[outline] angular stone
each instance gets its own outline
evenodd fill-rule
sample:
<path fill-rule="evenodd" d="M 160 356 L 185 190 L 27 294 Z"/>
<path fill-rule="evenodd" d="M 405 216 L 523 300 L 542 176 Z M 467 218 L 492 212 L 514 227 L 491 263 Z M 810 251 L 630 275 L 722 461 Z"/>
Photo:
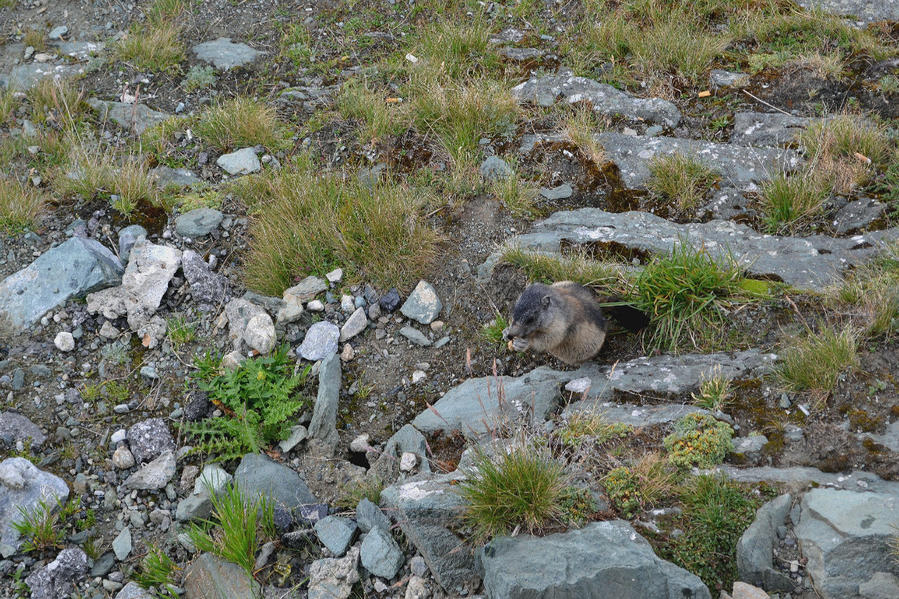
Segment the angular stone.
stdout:
<path fill-rule="evenodd" d="M 56 336 L 54 340 L 54 344 L 61 352 L 69 352 L 75 349 L 75 343 L 73 335 L 69 332 L 65 331 L 61 331 Z"/>
<path fill-rule="evenodd" d="M 769 146 L 774 147 L 790 143 L 796 140 L 799 134 L 818 119 L 788 115 L 779 113 L 739 112 L 734 114 L 734 124 L 730 142 L 734 144 L 749 146 Z"/>
<path fill-rule="evenodd" d="M 14 449 L 17 443 L 29 444 L 32 449 L 40 449 L 46 440 L 46 435 L 42 432 L 40 428 L 26 417 L 16 412 L 5 411 L 0 413 L 0 447 L 4 447 L 8 449 Z"/>
<path fill-rule="evenodd" d="M 299 444 L 299 443 L 308 438 L 308 431 L 306 427 L 302 425 L 295 425 L 290 428 L 290 433 L 287 439 L 285 439 L 279 442 L 279 448 L 283 454 L 287 454 Z"/>
<path fill-rule="evenodd" d="M 333 554 L 338 557 L 343 556 L 354 539 L 358 530 L 356 523 L 349 519 L 336 516 L 328 516 L 319 520 L 313 527 L 320 542 Z"/>
<path fill-rule="evenodd" d="M 427 347 L 432 345 L 432 343 L 424 333 L 412 326 L 406 325 L 399 330 L 400 335 L 419 346 Z"/>
<path fill-rule="evenodd" d="M 276 318 L 277 323 L 284 324 L 295 322 L 301 318 L 304 311 L 303 306 L 300 304 L 284 303 L 281 308 L 277 311 Z"/>
<path fill-rule="evenodd" d="M 195 299 L 202 303 L 214 305 L 219 305 L 228 301 L 230 295 L 228 281 L 226 277 L 212 271 L 208 264 L 204 261 L 200 255 L 192 250 L 184 250 L 182 257 L 182 268 L 185 278 L 190 286 L 191 293 Z"/>
<path fill-rule="evenodd" d="M 186 570 L 184 578 L 184 587 L 186 599 L 220 599 L 253 598 L 262 596 L 262 590 L 259 584 L 248 576 L 246 572 L 234 563 L 224 561 L 208 553 L 203 553 L 190 563 Z"/>
<path fill-rule="evenodd" d="M 63 597 L 69 597 L 75 588 L 75 584 L 81 581 L 88 571 L 87 555 L 79 548 L 69 548 L 61 551 L 54 560 L 42 568 L 31 573 L 24 581 L 30 589 L 30 599 L 59 599 Z"/>
<path fill-rule="evenodd" d="M 178 502 L 176 510 L 175 519 L 180 522 L 186 522 L 199 519 L 208 519 L 212 512 L 212 502 L 209 495 L 197 495 L 193 494 Z"/>
<path fill-rule="evenodd" d="M 7 89 L 23 91 L 29 90 L 42 80 L 51 77 L 55 80 L 59 80 L 71 78 L 84 72 L 84 68 L 76 65 L 66 65 L 35 62 L 16 66 L 10 71 L 6 84 Z M 0 79 L 0 86 L 2 86 L 2 79 Z"/>
<path fill-rule="evenodd" d="M 312 418 L 308 426 L 308 433 L 310 438 L 322 441 L 329 447 L 334 448 L 339 441 L 336 425 L 342 374 L 341 363 L 339 357 L 333 353 L 322 361 L 318 377 L 319 384 Z"/>
<path fill-rule="evenodd" d="M 680 111 L 670 102 L 657 98 L 637 98 L 608 85 L 587 78 L 574 76 L 569 72 L 563 72 L 557 75 L 549 75 L 531 79 L 514 87 L 511 94 L 520 102 L 532 102 L 545 107 L 551 106 L 560 98 L 570 104 L 584 101 L 589 102 L 595 112 L 607 115 L 622 115 L 630 119 L 647 121 L 674 128 L 679 124 L 681 117 Z"/>
<path fill-rule="evenodd" d="M 316 361 L 321 360 L 336 354 L 338 347 L 338 342 L 340 335 L 340 329 L 335 325 L 326 321 L 319 321 L 310 326 L 298 351 L 301 357 L 310 361 Z"/>
<path fill-rule="evenodd" d="M 299 474 L 290 468 L 259 454 L 246 454 L 234 474 L 234 480 L 243 493 L 250 497 L 254 497 L 261 494 L 266 496 L 278 506 L 292 512 L 296 511 L 300 506 L 318 503 Z"/>
<path fill-rule="evenodd" d="M 64 25 L 60 25 L 55 27 L 49 32 L 48 37 L 49 40 L 60 40 L 68 34 L 68 27 Z"/>
<path fill-rule="evenodd" d="M 679 599 L 685 597 L 696 599 L 711 599 L 711 593 L 698 577 L 656 556 L 648 542 L 623 520 L 590 523 L 583 528 L 539 538 L 526 535 L 495 538 L 478 555 L 483 570 L 485 594 L 493 599 L 568 597 L 606 597 L 612 588 L 616 599 Z"/>
<path fill-rule="evenodd" d="M 218 228 L 224 217 L 220 211 L 210 208 L 196 208 L 188 212 L 177 217 L 175 221 L 175 229 L 178 235 L 194 239 L 200 238 L 208 235 Z"/>
<path fill-rule="evenodd" d="M 748 74 L 739 72 L 731 72 L 719 69 L 713 69 L 710 73 L 710 87 L 713 89 L 728 87 L 743 87 L 748 84 L 750 78 Z"/>
<path fill-rule="evenodd" d="M 198 177 L 191 171 L 185 168 L 173 168 L 161 165 L 150 170 L 150 176 L 153 177 L 157 184 L 160 188 L 175 187 L 179 188 L 190 187 L 203 183 L 203 180 Z"/>
<path fill-rule="evenodd" d="M 25 458 L 13 457 L 0 461 L 0 557 L 7 558 L 13 555 L 19 547 L 21 540 L 20 534 L 13 525 L 22 521 L 22 515 L 19 508 L 32 513 L 42 501 L 53 510 L 58 502 L 64 503 L 69 495 L 69 488 L 62 479 L 48 472 L 42 471 Z"/>
<path fill-rule="evenodd" d="M 127 438 L 132 452 L 137 463 L 143 463 L 151 461 L 167 451 L 174 451 L 175 444 L 167 425 L 162 418 L 150 418 L 132 425 L 128 430 Z"/>
<path fill-rule="evenodd" d="M 385 312 L 392 313 L 400 306 L 401 298 L 396 288 L 392 288 L 378 300 L 378 304 L 381 310 L 384 310 Z"/>
<path fill-rule="evenodd" d="M 115 599 L 154 599 L 154 596 L 152 595 L 135 582 L 129 582 L 116 594 Z"/>
<path fill-rule="evenodd" d="M 80 237 L 74 237 L 46 251 L 27 267 L 9 276 L 0 283 L 0 335 L 20 333 L 35 324 L 44 314 L 71 299 L 81 297 L 93 291 L 118 284 L 122 280 L 123 268 L 121 262 L 111 251 L 97 241 Z"/>
<path fill-rule="evenodd" d="M 112 548 L 116 558 L 120 561 L 124 561 L 130 555 L 132 548 L 132 535 L 129 527 L 125 527 L 115 538 L 112 543 Z"/>
<path fill-rule="evenodd" d="M 245 44 L 232 42 L 230 38 L 220 36 L 220 38 L 193 46 L 192 50 L 199 60 L 213 64 L 217 69 L 226 70 L 252 63 L 264 53 L 254 49 Z"/>
<path fill-rule="evenodd" d="M 790 494 L 784 494 L 768 502 L 757 510 L 755 520 L 743 534 L 737 544 L 737 566 L 740 579 L 776 592 L 792 592 L 794 584 L 790 577 L 773 568 L 773 549 L 777 540 L 777 528 L 783 525 L 790 510 L 792 498 Z"/>
<path fill-rule="evenodd" d="M 310 565 L 309 576 L 308 599 L 348 599 L 352 592 L 353 585 L 359 581 L 358 565 L 359 557 L 359 547 L 352 547 L 344 558 L 328 558 L 316 560 Z"/>
<path fill-rule="evenodd" d="M 132 453 L 126 446 L 122 445 L 117 447 L 113 454 L 112 459 L 113 465 L 120 470 L 126 470 L 131 468 L 136 464 Z"/>
<path fill-rule="evenodd" d="M 767 436 L 760 434 L 753 434 L 743 437 L 738 437 L 733 440 L 734 447 L 733 454 L 743 455 L 747 457 L 757 457 L 768 441 Z"/>
<path fill-rule="evenodd" d="M 235 347 L 239 346 L 248 323 L 253 317 L 266 313 L 263 308 L 243 298 L 234 298 L 229 301 L 225 308 L 225 313 L 229 326 L 229 339 L 236 344 Z"/>
<path fill-rule="evenodd" d="M 129 260 L 131 250 L 135 244 L 139 239 L 146 238 L 147 232 L 145 228 L 140 225 L 134 224 L 123 228 L 119 231 L 118 240 L 119 255 L 122 261 L 127 264 Z"/>
<path fill-rule="evenodd" d="M 570 198 L 573 194 L 573 190 L 570 184 L 566 183 L 553 188 L 541 188 L 539 193 L 545 200 L 554 201 Z"/>
<path fill-rule="evenodd" d="M 356 308 L 341 328 L 339 340 L 341 342 L 347 341 L 364 331 L 368 323 L 365 308 Z"/>
<path fill-rule="evenodd" d="M 401 313 L 408 318 L 425 325 L 429 324 L 436 319 L 442 308 L 442 304 L 434 288 L 424 280 L 420 280 L 416 287 L 401 307 Z"/>
<path fill-rule="evenodd" d="M 871 198 L 862 198 L 846 204 L 835 216 L 833 223 L 835 232 L 840 235 L 855 233 L 883 220 L 887 209 L 886 205 Z"/>
<path fill-rule="evenodd" d="M 170 114 L 154 110 L 143 104 L 136 104 L 113 101 L 105 101 L 93 98 L 88 100 L 88 104 L 98 112 L 100 120 L 111 120 L 123 128 L 133 132 L 138 135 L 142 134 L 145 130 L 170 118 Z"/>
<path fill-rule="evenodd" d="M 374 528 L 364 537 L 360 550 L 360 556 L 362 564 L 370 573 L 385 579 L 392 579 L 399 571 L 404 561 L 404 557 L 402 551 L 389 532 L 379 528 Z"/>
<path fill-rule="evenodd" d="M 124 483 L 125 488 L 140 490 L 156 490 L 164 488 L 174 476 L 176 472 L 176 459 L 173 451 L 168 450 L 147 464 L 142 467 L 126 479 Z"/>
<path fill-rule="evenodd" d="M 360 530 L 365 534 L 374 528 L 382 528 L 387 531 L 391 530 L 390 521 L 380 508 L 368 499 L 364 497 L 356 507 L 355 514 L 356 520 Z"/>
<path fill-rule="evenodd" d="M 287 303 L 299 304 L 314 299 L 316 295 L 328 289 L 328 283 L 319 277 L 309 276 L 302 280 L 296 285 L 287 289 L 283 293 L 283 300 Z"/>
<path fill-rule="evenodd" d="M 404 453 L 413 453 L 421 463 L 421 472 L 430 472 L 427 449 L 427 442 L 423 434 L 410 424 L 406 424 L 398 431 L 388 439 L 383 451 L 373 466 L 373 471 L 383 480 L 394 480 L 398 473 L 397 468 Z"/>
<path fill-rule="evenodd" d="M 624 249 L 638 253 L 666 255 L 683 242 L 702 248 L 721 261 L 733 257 L 750 275 L 782 281 L 803 290 L 818 291 L 837 281 L 842 270 L 865 261 L 878 254 L 886 244 L 899 240 L 899 228 L 884 229 L 848 238 L 833 238 L 821 235 L 806 237 L 784 237 L 761 234 L 744 225 L 726 221 L 677 224 L 645 212 L 608 213 L 594 208 L 557 212 L 547 219 L 535 224 L 531 232 L 511 239 L 507 245 L 526 251 L 560 256 L 563 246 L 586 246 L 596 248 Z M 489 257 L 477 274 L 483 279 L 488 278 L 503 252 L 499 251 Z"/>
<path fill-rule="evenodd" d="M 261 170 L 261 164 L 257 156 L 254 148 L 251 147 L 238 150 L 221 156 L 217 159 L 216 164 L 232 176 L 250 174 Z"/>
<path fill-rule="evenodd" d="M 513 173 L 512 169 L 506 161 L 494 155 L 486 158 L 479 167 L 479 171 L 482 177 L 487 181 L 501 180 L 510 177 Z"/>

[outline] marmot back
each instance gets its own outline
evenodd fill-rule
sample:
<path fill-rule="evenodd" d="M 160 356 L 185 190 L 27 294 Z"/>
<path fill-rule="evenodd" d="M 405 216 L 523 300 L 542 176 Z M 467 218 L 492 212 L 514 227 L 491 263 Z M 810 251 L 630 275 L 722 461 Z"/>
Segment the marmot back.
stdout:
<path fill-rule="evenodd" d="M 510 326 L 503 332 L 505 338 L 511 338 L 514 349 L 521 351 L 527 350 L 544 351 L 569 364 L 576 365 L 592 358 L 599 352 L 605 340 L 607 323 L 598 299 L 592 290 L 571 281 L 562 281 L 549 286 L 538 283 L 530 285 L 522 292 L 515 305 Z M 639 330 L 649 321 L 643 313 L 629 306 L 623 306 L 609 311 L 617 318 L 620 314 L 623 325 L 632 330 Z"/>

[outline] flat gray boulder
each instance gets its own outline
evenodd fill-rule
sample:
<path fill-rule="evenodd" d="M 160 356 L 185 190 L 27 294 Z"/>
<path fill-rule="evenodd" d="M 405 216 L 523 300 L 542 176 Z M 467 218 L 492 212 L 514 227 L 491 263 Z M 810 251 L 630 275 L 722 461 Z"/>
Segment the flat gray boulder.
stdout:
<path fill-rule="evenodd" d="M 779 146 L 795 141 L 799 134 L 811 124 L 820 120 L 805 117 L 801 117 L 777 113 L 739 112 L 734 115 L 733 130 L 730 141 L 733 144 L 748 146 Z"/>
<path fill-rule="evenodd" d="M 219 70 L 229 70 L 233 68 L 253 63 L 263 52 L 256 50 L 243 43 L 235 43 L 225 36 L 217 39 L 195 45 L 192 50 L 199 60 L 212 64 Z"/>
<path fill-rule="evenodd" d="M 45 252 L 27 267 L 9 276 L 0 283 L 0 337 L 20 333 L 32 326 L 47 312 L 74 298 L 82 297 L 93 291 L 116 285 L 121 281 L 123 270 L 121 262 L 110 250 L 95 240 L 79 237 L 74 237 Z"/>
<path fill-rule="evenodd" d="M 21 542 L 20 534 L 13 525 L 23 520 L 20 508 L 30 512 L 38 508 L 39 504 L 43 502 L 52 509 L 56 509 L 57 501 L 64 503 L 69 495 L 69 488 L 62 479 L 48 472 L 42 471 L 25 458 L 13 457 L 0 461 L 0 556 L 7 558 L 15 553 Z"/>
<path fill-rule="evenodd" d="M 442 308 L 442 303 L 433 286 L 424 280 L 420 280 L 413 291 L 403 304 L 400 310 L 403 315 L 422 324 L 429 324 L 436 319 Z"/>
<path fill-rule="evenodd" d="M 83 68 L 76 65 L 41 63 L 36 62 L 16 66 L 12 68 L 6 81 L 6 87 L 13 90 L 26 91 L 30 89 L 43 79 L 51 77 L 57 80 L 71 78 L 84 72 Z"/>
<path fill-rule="evenodd" d="M 605 84 L 587 78 L 575 76 L 568 71 L 559 74 L 533 78 L 514 87 L 511 94 L 520 102 L 529 102 L 546 107 L 553 105 L 559 98 L 570 104 L 586 101 L 590 103 L 594 111 L 608 115 L 621 115 L 634 120 L 643 120 L 671 127 L 677 126 L 681 118 L 681 113 L 671 102 L 658 98 L 638 98 Z"/>
<path fill-rule="evenodd" d="M 111 120 L 123 128 L 130 130 L 139 135 L 149 128 L 168 119 L 172 115 L 154 110 L 142 104 L 132 104 L 115 101 L 105 101 L 97 99 L 89 99 L 88 104 L 97 111 L 102 120 Z"/>
<path fill-rule="evenodd" d="M 218 228 L 224 217 L 221 211 L 210 208 L 203 207 L 192 210 L 177 217 L 175 221 L 175 230 L 181 237 L 197 238 L 204 237 L 208 235 Z"/>
<path fill-rule="evenodd" d="M 855 18 L 866 23 L 881 21 L 899 21 L 899 3 L 894 0 L 799 0 L 798 3 L 806 9 L 819 9 L 828 13 Z"/>
<path fill-rule="evenodd" d="M 150 170 L 150 176 L 153 177 L 157 184 L 160 188 L 173 187 L 192 187 L 203 183 L 203 180 L 198 177 L 190 170 L 186 168 L 172 168 L 164 165 L 160 165 Z"/>
<path fill-rule="evenodd" d="M 774 236 L 759 233 L 747 226 L 735 222 L 716 220 L 705 223 L 678 224 L 649 213 L 636 211 L 611 213 L 594 208 L 584 208 L 576 210 L 556 212 L 547 219 L 536 223 L 530 232 L 511 239 L 506 245 L 531 252 L 552 255 L 561 255 L 563 245 L 614 249 L 623 248 L 635 253 L 667 255 L 675 247 L 684 242 L 702 248 L 721 260 L 733 256 L 750 275 L 782 281 L 802 290 L 817 291 L 839 280 L 841 272 L 846 268 L 864 262 L 879 253 L 886 244 L 899 240 L 899 228 L 884 229 L 846 238 L 836 238 L 820 235 L 805 237 Z M 491 255 L 479 269 L 479 277 L 486 280 L 503 254 L 501 250 Z"/>
<path fill-rule="evenodd" d="M 656 556 L 649 543 L 624 520 L 593 522 L 584 528 L 538 538 L 527 535 L 497 538 L 486 545 L 478 555 L 483 574 L 485 594 L 492 599 L 573 599 L 585 597 L 613 597 L 620 599 L 712 599 L 709 590 L 697 576 Z"/>
<path fill-rule="evenodd" d="M 899 494 L 856 492 L 833 489 L 813 489 L 803 496 L 799 521 L 794 530 L 804 557 L 808 559 L 806 567 L 816 589 L 823 599 L 870 599 L 870 595 L 862 594 L 860 588 L 877 575 L 899 575 L 899 566 L 892 555 L 889 543 L 899 524 Z M 894 591 L 899 592 L 899 586 L 893 585 Z"/>
<path fill-rule="evenodd" d="M 296 511 L 301 506 L 319 503 L 297 472 L 287 466 L 276 462 L 260 454 L 246 454 L 234 473 L 234 482 L 246 496 L 252 498 L 260 494 L 274 502 L 275 508 L 279 506 L 291 511 Z"/>

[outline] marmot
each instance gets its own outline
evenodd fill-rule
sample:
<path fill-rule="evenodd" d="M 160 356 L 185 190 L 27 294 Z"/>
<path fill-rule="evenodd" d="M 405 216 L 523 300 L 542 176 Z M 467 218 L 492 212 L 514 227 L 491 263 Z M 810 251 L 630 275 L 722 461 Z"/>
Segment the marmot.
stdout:
<path fill-rule="evenodd" d="M 561 281 L 550 286 L 539 283 L 529 285 L 520 295 L 514 307 L 510 326 L 503 331 L 504 339 L 512 339 L 512 347 L 516 350 L 544 351 L 571 365 L 577 365 L 595 356 L 604 344 L 607 328 L 607 322 L 597 296 L 591 289 L 570 281 Z M 636 333 L 650 322 L 646 314 L 630 306 L 607 307 L 608 313 L 629 330 Z"/>

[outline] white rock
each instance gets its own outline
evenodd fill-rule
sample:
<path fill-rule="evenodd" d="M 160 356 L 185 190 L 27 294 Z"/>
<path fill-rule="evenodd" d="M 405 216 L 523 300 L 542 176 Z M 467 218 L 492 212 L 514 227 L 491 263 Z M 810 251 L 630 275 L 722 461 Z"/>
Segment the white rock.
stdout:
<path fill-rule="evenodd" d="M 421 381 L 426 378 L 426 373 L 421 370 L 415 370 L 412 375 L 412 383 L 415 384 Z"/>
<path fill-rule="evenodd" d="M 319 312 L 324 310 L 324 305 L 321 301 L 316 299 L 308 302 L 306 306 L 307 310 L 315 312 Z"/>
<path fill-rule="evenodd" d="M 357 436 L 350 444 L 350 450 L 354 452 L 362 453 L 366 452 L 369 448 L 370 435 L 368 433 L 364 433 Z"/>
<path fill-rule="evenodd" d="M 57 334 L 54 340 L 54 344 L 60 351 L 67 352 L 72 351 L 75 347 L 75 343 L 73 335 L 69 332 L 63 331 Z"/>
<path fill-rule="evenodd" d="M 368 323 L 368 320 L 365 311 L 365 309 L 360 307 L 354 311 L 341 328 L 339 341 L 344 342 L 354 337 L 363 331 L 364 331 Z"/>
<path fill-rule="evenodd" d="M 354 300 L 353 296 L 345 294 L 341 295 L 341 310 L 346 313 L 350 313 L 355 310 Z"/>
<path fill-rule="evenodd" d="M 572 393 L 577 393 L 581 394 L 587 392 L 591 386 L 591 379 L 587 377 L 574 379 L 565 384 L 564 389 Z"/>
<path fill-rule="evenodd" d="M 124 446 L 120 446 L 115 451 L 112 457 L 112 461 L 114 466 L 121 470 L 125 470 L 134 466 L 135 462 L 133 455 L 129 449 Z"/>
<path fill-rule="evenodd" d="M 304 311 L 301 304 L 288 303 L 284 303 L 276 315 L 276 319 L 279 324 L 285 324 L 294 322 L 300 319 Z"/>
<path fill-rule="evenodd" d="M 99 335 L 107 339 L 115 339 L 120 335 L 120 331 L 113 325 L 109 321 L 105 321 L 101 327 L 99 331 Z"/>
<path fill-rule="evenodd" d="M 343 276 L 343 270 L 340 268 L 336 268 L 325 275 L 325 277 L 329 282 L 333 283 L 337 283 L 341 281 Z"/>
<path fill-rule="evenodd" d="M 227 369 L 234 369 L 239 367 L 246 358 L 240 351 L 235 350 L 223 356 L 221 363 L 222 368 Z"/>
<path fill-rule="evenodd" d="M 415 467 L 417 465 L 418 459 L 416 454 L 412 452 L 403 452 L 400 461 L 400 470 L 404 472 L 411 472 Z"/>
<path fill-rule="evenodd" d="M 255 149 L 250 147 L 241 149 L 231 153 L 222 155 L 217 159 L 216 164 L 231 175 L 243 175 L 258 172 L 261 168 L 261 164 L 256 154 Z"/>
<path fill-rule="evenodd" d="M 274 348 L 276 341 L 276 334 L 274 324 L 271 318 L 268 314 L 262 313 L 257 315 L 250 319 L 243 334 L 243 338 L 247 345 L 264 355 L 269 353 Z"/>
<path fill-rule="evenodd" d="M 355 356 L 355 350 L 349 343 L 345 344 L 341 353 L 340 357 L 343 362 L 349 362 L 353 360 Z"/>

